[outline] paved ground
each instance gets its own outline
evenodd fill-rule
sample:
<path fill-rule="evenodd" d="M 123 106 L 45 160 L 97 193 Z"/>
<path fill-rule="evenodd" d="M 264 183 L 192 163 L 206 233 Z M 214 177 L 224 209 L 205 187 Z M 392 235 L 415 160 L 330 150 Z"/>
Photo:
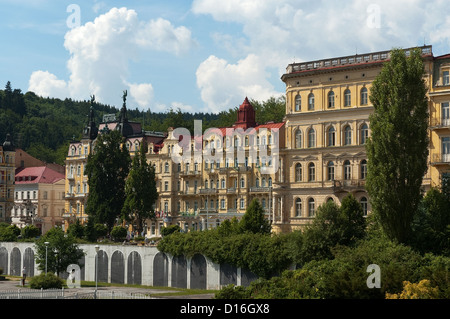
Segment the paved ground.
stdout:
<path fill-rule="evenodd" d="M 172 293 L 176 291 L 172 290 L 155 289 L 147 288 L 121 287 L 98 287 L 98 291 L 105 291 L 112 292 L 112 291 L 120 293 L 120 292 L 128 294 L 133 293 L 149 294 L 153 297 L 157 299 L 211 299 L 214 297 L 214 293 L 208 294 L 193 295 L 171 296 L 156 296 L 159 294 L 168 293 Z M 8 280 L 0 281 L 0 291 L 11 290 L 16 290 L 21 289 L 20 282 L 19 278 L 8 278 Z M 94 291 L 95 287 L 87 287 L 85 288 L 77 288 L 65 289 L 64 294 L 68 296 L 82 293 L 88 293 Z"/>

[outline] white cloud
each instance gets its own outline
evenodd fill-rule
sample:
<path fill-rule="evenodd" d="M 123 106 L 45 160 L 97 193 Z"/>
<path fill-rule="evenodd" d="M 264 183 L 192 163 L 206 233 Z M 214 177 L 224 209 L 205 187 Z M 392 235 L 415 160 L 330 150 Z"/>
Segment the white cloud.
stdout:
<path fill-rule="evenodd" d="M 197 85 L 201 91 L 201 99 L 205 102 L 208 111 L 214 113 L 240 105 L 246 96 L 252 99 L 261 100 L 265 100 L 272 96 L 280 94 L 275 92 L 272 85 L 267 81 L 268 76 L 264 70 L 263 64 L 258 56 L 251 54 L 244 59 L 240 60 L 235 64 L 231 64 L 224 60 L 212 55 L 207 59 L 201 63 L 196 72 L 197 80 Z"/>
<path fill-rule="evenodd" d="M 49 96 L 56 91 L 74 99 L 85 99 L 92 94 L 95 94 L 97 101 L 108 104 L 116 105 L 124 89 L 129 89 L 131 98 L 141 107 L 148 107 L 152 100 L 154 94 L 152 85 L 148 83 L 128 83 L 130 61 L 136 61 L 144 50 L 163 51 L 177 55 L 190 49 L 194 43 L 189 30 L 184 27 L 175 27 L 168 21 L 163 19 L 140 21 L 136 12 L 125 8 L 113 8 L 108 12 L 97 17 L 94 21 L 73 29 L 66 33 L 64 45 L 71 55 L 66 65 L 71 76 L 68 81 L 58 80 L 54 74 L 37 71 L 31 76 L 29 89 L 40 95 Z M 39 76 L 41 83 L 37 84 L 35 79 Z M 67 89 L 64 93 L 59 89 L 63 86 Z"/>
<path fill-rule="evenodd" d="M 152 85 L 149 83 L 143 83 L 139 84 L 129 84 L 131 97 L 134 99 L 139 106 L 140 109 L 145 109 L 149 108 L 151 102 L 154 94 Z"/>
<path fill-rule="evenodd" d="M 29 81 L 29 86 L 28 90 L 35 92 L 41 92 L 39 94 L 43 96 L 50 96 L 62 98 L 66 97 L 68 92 L 67 90 L 67 86 L 66 82 L 62 80 L 58 80 L 56 76 L 52 74 L 47 71 L 36 71 L 31 74 Z"/>

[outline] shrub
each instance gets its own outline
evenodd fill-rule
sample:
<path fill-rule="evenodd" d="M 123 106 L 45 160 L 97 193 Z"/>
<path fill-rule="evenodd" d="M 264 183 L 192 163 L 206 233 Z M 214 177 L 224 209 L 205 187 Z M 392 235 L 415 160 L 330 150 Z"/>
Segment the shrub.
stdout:
<path fill-rule="evenodd" d="M 122 241 L 126 238 L 127 234 L 127 229 L 124 227 L 120 226 L 116 226 L 112 229 L 111 233 L 112 239 L 115 241 Z"/>
<path fill-rule="evenodd" d="M 247 299 L 251 296 L 249 290 L 242 286 L 235 286 L 234 284 L 230 284 L 223 288 L 215 294 L 215 299 Z"/>
<path fill-rule="evenodd" d="M 52 273 L 41 273 L 40 275 L 32 277 L 30 281 L 30 287 L 33 289 L 43 289 L 58 288 L 58 289 L 62 288 L 63 284 L 63 280 L 54 274 Z"/>
<path fill-rule="evenodd" d="M 21 233 L 23 238 L 28 239 L 34 238 L 40 235 L 40 229 L 33 225 L 28 225 L 23 228 L 22 227 Z"/>
<path fill-rule="evenodd" d="M 429 280 L 424 279 L 417 283 L 411 283 L 408 281 L 404 281 L 404 288 L 402 292 L 398 294 L 392 294 L 386 293 L 386 299 L 435 299 L 439 298 L 439 287 L 432 287 Z"/>

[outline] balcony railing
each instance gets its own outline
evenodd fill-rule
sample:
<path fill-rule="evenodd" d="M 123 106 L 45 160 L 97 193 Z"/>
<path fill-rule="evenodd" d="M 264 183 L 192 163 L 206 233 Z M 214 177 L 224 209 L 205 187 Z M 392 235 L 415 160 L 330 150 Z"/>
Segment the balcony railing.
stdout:
<path fill-rule="evenodd" d="M 450 164 L 450 154 L 433 154 L 431 158 L 431 162 L 433 165 L 440 164 Z"/>
<path fill-rule="evenodd" d="M 349 189 L 364 188 L 365 186 L 366 180 L 362 179 L 351 179 L 349 180 L 334 180 L 333 183 L 333 188 L 334 192 L 345 191 Z"/>
<path fill-rule="evenodd" d="M 215 194 L 217 193 L 217 189 L 213 188 L 208 188 L 206 189 L 200 189 L 200 194 Z"/>
<path fill-rule="evenodd" d="M 256 192 L 261 193 L 261 192 L 265 193 L 269 193 L 271 188 L 269 187 L 250 187 L 250 192 Z"/>
<path fill-rule="evenodd" d="M 431 119 L 430 128 L 432 129 L 449 128 L 450 128 L 450 119 L 448 118 L 433 118 Z"/>

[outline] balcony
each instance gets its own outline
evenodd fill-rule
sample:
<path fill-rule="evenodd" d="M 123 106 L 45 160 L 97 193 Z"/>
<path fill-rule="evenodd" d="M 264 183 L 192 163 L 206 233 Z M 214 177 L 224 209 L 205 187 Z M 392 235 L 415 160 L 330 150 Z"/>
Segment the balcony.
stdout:
<path fill-rule="evenodd" d="M 333 193 L 346 192 L 360 190 L 365 190 L 365 185 L 366 181 L 361 179 L 352 179 L 350 180 L 334 180 L 333 183 Z"/>
<path fill-rule="evenodd" d="M 234 187 L 230 188 L 227 189 L 227 194 L 235 194 L 236 192 L 236 188 Z"/>
<path fill-rule="evenodd" d="M 430 129 L 432 130 L 449 129 L 450 127 L 450 119 L 448 118 L 443 118 L 439 119 L 435 118 L 432 118 L 430 124 Z"/>
<path fill-rule="evenodd" d="M 66 192 L 65 199 L 73 199 L 75 197 L 74 193 L 68 192 L 67 194 Z"/>
<path fill-rule="evenodd" d="M 271 189 L 270 187 L 250 187 L 250 192 L 253 193 L 269 193 Z"/>
<path fill-rule="evenodd" d="M 217 194 L 217 189 L 213 188 L 210 188 L 206 189 L 200 189 L 200 194 L 202 195 L 206 195 L 204 194 L 208 195 Z"/>
<path fill-rule="evenodd" d="M 431 161 L 431 165 L 435 166 L 440 165 L 449 165 L 450 163 L 450 154 L 432 154 Z"/>

